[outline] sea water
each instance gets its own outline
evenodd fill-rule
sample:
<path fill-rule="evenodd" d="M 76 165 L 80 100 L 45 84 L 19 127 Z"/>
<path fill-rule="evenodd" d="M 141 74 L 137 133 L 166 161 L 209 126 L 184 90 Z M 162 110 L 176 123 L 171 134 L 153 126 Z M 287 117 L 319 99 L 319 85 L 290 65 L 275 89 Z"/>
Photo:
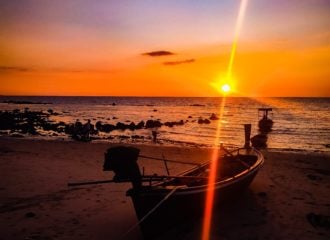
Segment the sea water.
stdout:
<path fill-rule="evenodd" d="M 89 119 L 94 125 L 97 121 L 115 125 L 120 122 L 128 124 L 132 122 L 137 123 L 143 120 L 145 122 L 150 119 L 163 122 L 183 120 L 184 125 L 171 127 L 163 126 L 157 129 L 126 130 L 125 131 L 117 130 L 107 133 L 101 132 L 94 137 L 99 141 L 124 142 L 141 142 L 148 143 L 152 141 L 151 131 L 156 130 L 158 134 L 158 144 L 188 145 L 207 147 L 222 144 L 235 147 L 244 145 L 244 131 L 243 124 L 252 124 L 252 136 L 258 134 L 258 108 L 269 107 L 273 109 L 270 115 L 274 122 L 273 129 L 268 135 L 268 148 L 281 150 L 330 152 L 330 116 L 329 112 L 330 98 L 238 98 L 234 97 L 220 98 L 159 97 L 16 97 L 1 96 L 0 101 L 0 110 L 26 109 L 46 111 L 50 108 L 59 115 L 51 116 L 51 120 L 58 122 L 73 123 L 78 119 L 83 123 Z M 54 134 L 50 132 L 41 132 L 41 138 L 54 139 L 70 139 L 66 134 Z M 220 119 L 214 120 L 209 124 L 199 124 L 198 119 L 209 119 L 214 112 Z M 26 104 L 4 103 L 9 100 L 14 101 L 27 101 L 37 103 L 50 103 L 48 104 Z M 216 131 L 220 126 L 220 137 L 216 138 Z M 138 140 L 130 136 L 140 136 Z M 224 107 L 220 113 L 222 103 Z"/>

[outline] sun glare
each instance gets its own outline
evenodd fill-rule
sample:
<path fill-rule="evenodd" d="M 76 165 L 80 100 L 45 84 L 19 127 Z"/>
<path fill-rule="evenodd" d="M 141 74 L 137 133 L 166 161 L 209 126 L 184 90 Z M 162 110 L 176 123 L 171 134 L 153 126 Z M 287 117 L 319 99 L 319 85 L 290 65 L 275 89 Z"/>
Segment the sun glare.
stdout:
<path fill-rule="evenodd" d="M 236 82 L 233 77 L 229 79 L 227 78 L 220 79 L 216 81 L 212 82 L 211 81 L 211 86 L 219 93 L 223 95 L 235 94 L 236 92 Z"/>
<path fill-rule="evenodd" d="M 229 84 L 226 84 L 222 85 L 221 89 L 223 93 L 229 93 L 231 89 L 230 85 Z"/>
<path fill-rule="evenodd" d="M 204 240 L 209 240 L 212 220 L 212 214 L 214 198 L 214 189 L 217 173 L 217 167 L 219 155 L 219 149 L 215 148 L 213 152 L 210 167 L 210 172 L 208 182 L 207 192 L 205 202 L 204 216 L 203 223 L 203 227 L 201 239 Z M 220 115 L 220 119 L 222 119 L 223 112 L 225 104 L 226 94 L 230 92 L 232 84 L 228 85 L 228 79 L 231 84 L 233 81 L 232 72 L 234 59 L 235 55 L 240 31 L 244 17 L 245 12 L 247 5 L 248 0 L 241 0 L 240 5 L 239 11 L 236 23 L 234 40 L 233 41 L 229 63 L 226 75 L 225 81 L 221 84 L 211 83 L 216 89 L 221 91 L 224 96 L 222 99 L 221 107 L 219 110 Z M 218 124 L 215 137 L 215 145 L 217 146 L 221 133 L 221 121 L 218 121 Z"/>

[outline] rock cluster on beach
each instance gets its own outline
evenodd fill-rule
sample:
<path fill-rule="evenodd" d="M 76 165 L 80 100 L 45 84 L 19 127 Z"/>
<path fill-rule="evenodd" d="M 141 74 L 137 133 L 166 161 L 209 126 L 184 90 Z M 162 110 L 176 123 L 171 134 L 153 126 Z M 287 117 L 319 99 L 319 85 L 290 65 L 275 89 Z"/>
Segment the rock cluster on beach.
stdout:
<path fill-rule="evenodd" d="M 212 122 L 208 119 L 199 118 L 198 120 L 198 124 L 209 124 Z"/>
<path fill-rule="evenodd" d="M 18 109 L 11 111 L 0 111 L 0 130 L 9 130 L 12 132 L 19 132 L 23 134 L 39 135 L 37 128 L 41 128 L 46 131 L 50 131 L 50 130 L 61 133 L 65 131 L 67 125 L 63 122 L 55 123 L 49 120 L 50 115 L 58 115 L 52 111 L 45 112 L 41 111 L 29 111 L 27 108 L 23 111 Z"/>
<path fill-rule="evenodd" d="M 57 136 L 60 134 L 65 134 L 70 136 L 75 139 L 80 139 L 79 135 L 83 134 L 84 130 L 84 124 L 77 120 L 75 123 L 55 122 L 49 118 L 60 114 L 51 109 L 44 111 L 33 111 L 26 108 L 23 110 L 16 109 L 12 111 L 0 111 L 0 129 L 4 134 L 4 131 L 9 131 L 10 136 L 22 137 L 26 134 L 31 135 L 43 135 L 48 132 L 52 136 Z M 101 121 L 97 121 L 95 124 L 90 123 L 88 129 L 88 135 L 98 135 L 99 132 L 109 133 L 116 130 L 126 131 L 127 130 L 133 131 L 141 129 L 157 129 L 163 126 L 167 127 L 182 126 L 190 120 L 169 121 L 163 122 L 156 120 L 148 119 L 146 122 L 142 120 L 136 124 L 135 122 L 127 121 L 128 123 L 117 122 L 116 124 L 105 123 Z M 204 119 L 200 117 L 197 122 L 199 124 L 210 124 L 212 120 L 217 120 L 219 119 L 214 113 L 208 118 Z M 143 136 L 135 135 L 131 138 L 138 139 Z M 115 116 L 111 120 L 117 119 Z M 119 138 L 123 139 L 124 135 Z M 195 123 L 195 120 L 190 121 Z M 188 118 L 192 118 L 190 115 Z"/>
<path fill-rule="evenodd" d="M 99 133 L 110 133 L 115 130 L 124 131 L 126 130 L 134 132 L 135 130 L 148 129 L 155 131 L 162 127 L 167 127 L 171 128 L 177 126 L 183 126 L 188 122 L 202 124 L 210 124 L 211 121 L 220 119 L 213 113 L 207 118 L 200 117 L 196 120 L 187 120 L 169 121 L 163 122 L 159 119 L 156 120 L 150 119 L 146 121 L 142 120 L 137 123 L 129 121 L 112 124 L 107 122 L 97 121 L 95 124 L 89 123 L 88 130 L 86 130 L 86 123 L 81 122 L 78 120 L 73 123 L 66 123 L 62 121 L 58 122 L 51 120 L 51 116 L 56 116 L 61 115 L 52 109 L 48 109 L 47 111 L 40 111 L 30 110 L 26 108 L 23 110 L 16 109 L 11 111 L 0 111 L 0 128 L 1 134 L 7 134 L 14 137 L 24 137 L 25 135 L 46 136 L 44 135 L 53 136 L 62 136 L 66 135 L 76 140 L 82 140 L 86 138 L 89 141 L 93 139 L 101 139 L 102 137 Z M 122 140 L 130 138 L 133 139 L 144 139 L 145 136 L 134 134 L 132 136 L 126 135 L 118 135 L 116 132 L 115 137 Z M 107 118 L 107 120 L 114 120 L 118 117 L 113 117 L 111 118 Z M 113 139 L 113 136 L 108 136 L 103 138 L 109 139 Z M 192 116 L 188 116 L 188 119 L 192 119 Z M 39 105 L 43 103 L 35 103 Z"/>

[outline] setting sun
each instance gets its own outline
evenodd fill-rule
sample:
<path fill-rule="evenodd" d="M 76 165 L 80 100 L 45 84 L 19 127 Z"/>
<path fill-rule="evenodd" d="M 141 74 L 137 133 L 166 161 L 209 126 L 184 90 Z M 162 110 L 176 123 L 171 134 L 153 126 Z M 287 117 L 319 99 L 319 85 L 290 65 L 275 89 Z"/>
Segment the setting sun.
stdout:
<path fill-rule="evenodd" d="M 231 89 L 231 87 L 227 84 L 223 84 L 225 85 L 222 85 L 221 89 L 223 93 L 229 93 Z"/>
<path fill-rule="evenodd" d="M 237 90 L 237 85 L 235 80 L 234 79 L 234 78 L 229 79 L 227 78 L 223 78 L 223 79 L 212 82 L 210 84 L 217 92 L 221 94 L 225 94 L 228 95 L 228 94 L 235 95 L 238 93 Z"/>

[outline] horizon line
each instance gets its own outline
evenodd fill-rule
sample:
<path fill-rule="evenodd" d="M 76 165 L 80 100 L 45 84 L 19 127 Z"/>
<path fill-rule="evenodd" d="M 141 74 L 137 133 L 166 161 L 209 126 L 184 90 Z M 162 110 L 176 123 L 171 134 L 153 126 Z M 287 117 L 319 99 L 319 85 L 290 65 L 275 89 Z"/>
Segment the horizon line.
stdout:
<path fill-rule="evenodd" d="M 123 95 L 4 95 L 0 94 L 0 97 L 116 97 L 137 98 L 221 98 L 225 96 L 163 96 L 143 96 Z M 330 96 L 226 96 L 228 98 L 330 98 Z"/>

